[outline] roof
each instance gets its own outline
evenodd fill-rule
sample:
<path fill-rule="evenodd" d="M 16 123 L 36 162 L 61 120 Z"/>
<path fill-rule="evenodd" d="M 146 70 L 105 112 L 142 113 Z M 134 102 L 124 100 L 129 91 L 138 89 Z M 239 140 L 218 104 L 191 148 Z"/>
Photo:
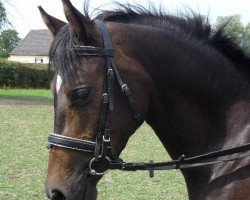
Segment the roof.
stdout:
<path fill-rule="evenodd" d="M 49 30 L 45 29 L 41 29 L 39 30 L 31 30 L 26 36 L 20 43 L 20 44 L 16 46 L 16 48 L 11 51 L 10 55 L 30 56 L 32 55 L 35 56 L 41 56 L 48 55 L 49 53 L 49 51 L 53 38 Z"/>

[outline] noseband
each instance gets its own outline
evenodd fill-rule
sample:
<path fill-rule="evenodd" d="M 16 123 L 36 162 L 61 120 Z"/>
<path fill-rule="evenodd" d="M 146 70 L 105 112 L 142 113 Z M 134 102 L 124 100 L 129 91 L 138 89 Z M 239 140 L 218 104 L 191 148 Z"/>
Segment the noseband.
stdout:
<path fill-rule="evenodd" d="M 152 161 L 148 163 L 126 163 L 115 156 L 110 142 L 111 120 L 110 116 L 113 109 L 113 100 L 114 84 L 117 80 L 122 92 L 126 98 L 134 119 L 138 123 L 142 121 L 141 117 L 132 97 L 131 92 L 127 84 L 124 83 L 120 75 L 117 67 L 114 61 L 114 51 L 112 45 L 112 41 L 106 25 L 103 21 L 95 20 L 96 24 L 102 33 L 104 48 L 88 46 L 75 46 L 75 51 L 80 55 L 86 56 L 105 57 L 106 63 L 106 77 L 104 85 L 104 92 L 102 96 L 101 113 L 98 130 L 95 142 L 73 138 L 54 133 L 49 134 L 48 140 L 50 148 L 54 146 L 85 152 L 94 153 L 94 158 L 90 160 L 89 167 L 91 175 L 103 175 L 108 171 L 98 171 L 97 169 L 99 161 L 105 161 L 108 165 L 107 169 L 118 169 L 126 171 L 149 170 L 149 176 L 153 177 L 154 170 L 182 169 L 207 165 L 237 160 L 249 156 L 250 143 L 240 146 L 228 149 L 222 150 L 187 158 L 183 155 L 177 160 L 166 162 L 153 163 Z M 218 160 L 213 160 L 216 158 L 222 158 Z"/>

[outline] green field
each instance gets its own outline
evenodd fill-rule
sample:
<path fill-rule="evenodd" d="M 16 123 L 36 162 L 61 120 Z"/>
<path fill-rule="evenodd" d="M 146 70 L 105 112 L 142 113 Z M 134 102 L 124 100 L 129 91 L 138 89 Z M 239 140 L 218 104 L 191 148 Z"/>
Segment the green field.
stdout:
<path fill-rule="evenodd" d="M 32 101 L 33 104 L 35 102 L 33 101 L 46 102 L 52 102 L 53 98 L 52 94 L 50 90 L 36 89 L 38 90 L 26 89 L 0 89 L 0 101 L 3 100 L 17 100 L 24 101 L 22 100 Z"/>
<path fill-rule="evenodd" d="M 52 96 L 49 90 L 8 90 L 0 89 L 0 132 L 1 136 L 0 177 L 0 199 L 3 200 L 32 200 L 46 200 L 44 192 L 43 181 L 46 175 L 48 152 L 46 148 L 47 140 L 47 135 L 53 128 L 53 117 Z M 98 200 L 153 200 L 183 200 L 188 199 L 184 181 L 179 171 L 174 170 L 168 171 L 155 172 L 155 176 L 152 180 L 148 177 L 147 172 L 130 172 L 112 171 L 105 175 L 98 185 L 99 193 Z M 131 138 L 126 148 L 121 156 L 125 161 L 146 161 L 150 160 L 159 161 L 170 159 L 167 154 L 151 129 L 145 123 Z"/>

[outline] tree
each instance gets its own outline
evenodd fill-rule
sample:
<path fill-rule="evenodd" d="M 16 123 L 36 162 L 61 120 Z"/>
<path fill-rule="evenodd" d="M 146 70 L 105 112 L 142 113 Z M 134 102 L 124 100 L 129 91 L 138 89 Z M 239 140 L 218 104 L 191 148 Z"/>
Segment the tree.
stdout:
<path fill-rule="evenodd" d="M 250 23 L 248 23 L 245 27 L 243 40 L 242 42 L 242 46 L 250 55 Z"/>
<path fill-rule="evenodd" d="M 18 35 L 18 32 L 15 30 L 11 29 L 7 29 L 7 30 L 2 31 L 0 35 L 0 57 L 8 57 L 10 52 L 15 48 L 20 41 L 21 40 Z"/>
<path fill-rule="evenodd" d="M 217 30 L 221 28 L 222 27 L 224 27 L 225 33 L 230 37 L 238 44 L 247 52 L 250 53 L 250 23 L 248 23 L 245 27 L 244 25 L 241 21 L 241 16 L 239 15 L 234 15 L 232 16 L 222 16 L 218 17 L 216 21 L 215 28 Z"/>
<path fill-rule="evenodd" d="M 2 30 L 4 25 L 8 23 L 9 23 L 7 17 L 6 10 L 3 4 L 3 2 L 4 1 L 0 0 L 0 30 Z"/>
<path fill-rule="evenodd" d="M 4 3 L 9 3 L 9 1 L 7 0 L 0 0 L 0 57 L 8 57 L 10 52 L 11 52 L 20 41 L 17 30 L 11 29 L 4 30 L 6 24 L 9 25 L 11 25 L 8 20 L 7 17 L 6 10 L 4 6 Z"/>

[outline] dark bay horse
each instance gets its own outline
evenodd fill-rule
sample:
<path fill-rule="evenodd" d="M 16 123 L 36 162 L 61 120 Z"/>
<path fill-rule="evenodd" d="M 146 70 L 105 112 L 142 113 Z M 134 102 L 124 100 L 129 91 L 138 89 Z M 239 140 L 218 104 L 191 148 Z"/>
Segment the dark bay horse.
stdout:
<path fill-rule="evenodd" d="M 87 13 L 82 14 L 67 0 L 62 0 L 68 24 L 49 15 L 40 7 L 41 13 L 44 21 L 54 36 L 54 40 L 50 53 L 51 64 L 55 71 L 55 76 L 51 86 L 54 96 L 54 109 L 55 113 L 54 128 L 54 134 L 50 135 L 52 141 L 59 140 L 58 145 L 51 145 L 48 168 L 48 173 L 45 183 L 48 198 L 55 200 L 93 200 L 97 198 L 96 184 L 101 177 L 88 172 L 92 166 L 93 156 L 98 150 L 97 146 L 99 139 L 103 141 L 102 152 L 111 151 L 113 156 L 118 158 L 120 153 L 124 149 L 129 138 L 141 124 L 145 121 L 151 126 L 171 157 L 176 160 L 183 154 L 188 157 L 238 146 L 250 142 L 250 59 L 239 46 L 223 33 L 223 28 L 216 32 L 211 29 L 209 24 L 198 15 L 179 17 L 163 14 L 162 12 L 150 11 L 140 7 L 122 6 L 118 11 L 106 11 L 97 16 L 98 22 L 90 19 Z M 193 200 L 250 200 L 250 160 L 248 156 L 235 161 L 190 168 L 181 170 L 186 182 L 189 198 Z M 103 139 L 98 137 L 101 127 L 106 127 Z M 111 145 L 112 150 L 103 148 L 107 142 Z M 106 169 L 106 162 L 101 162 L 99 168 Z M 106 39 L 106 45 L 104 39 L 109 38 L 106 27 L 113 43 Z M 80 149 L 79 144 L 83 144 L 87 149 Z M 75 146 L 71 148 L 67 148 L 68 143 Z M 127 85 L 132 92 L 126 90 Z"/>

